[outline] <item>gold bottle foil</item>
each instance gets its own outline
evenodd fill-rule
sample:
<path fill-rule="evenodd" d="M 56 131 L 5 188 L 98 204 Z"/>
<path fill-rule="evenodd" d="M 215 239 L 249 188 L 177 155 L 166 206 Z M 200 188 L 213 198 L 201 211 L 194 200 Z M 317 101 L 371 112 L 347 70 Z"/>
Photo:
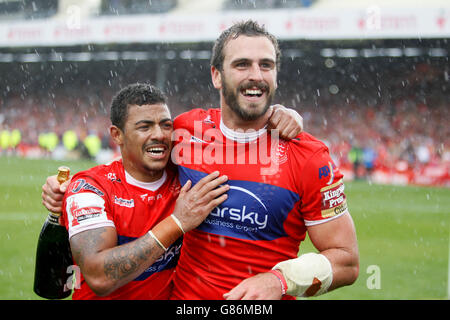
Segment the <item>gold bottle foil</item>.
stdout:
<path fill-rule="evenodd" d="M 70 168 L 69 168 L 65 166 L 60 166 L 58 169 L 57 181 L 61 184 L 68 180 L 70 175 Z"/>

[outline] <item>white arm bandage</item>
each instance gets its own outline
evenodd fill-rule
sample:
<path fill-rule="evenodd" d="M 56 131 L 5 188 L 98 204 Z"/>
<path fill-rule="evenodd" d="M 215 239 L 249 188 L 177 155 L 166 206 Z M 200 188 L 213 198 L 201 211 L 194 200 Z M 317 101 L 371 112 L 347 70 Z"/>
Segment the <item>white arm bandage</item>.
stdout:
<path fill-rule="evenodd" d="M 300 297 L 317 296 L 326 293 L 332 282 L 333 278 L 333 274 L 331 264 L 329 260 L 324 255 L 315 253 L 306 253 L 297 258 L 283 261 L 274 266 L 273 269 L 280 270 L 285 278 L 287 286 L 286 294 Z"/>

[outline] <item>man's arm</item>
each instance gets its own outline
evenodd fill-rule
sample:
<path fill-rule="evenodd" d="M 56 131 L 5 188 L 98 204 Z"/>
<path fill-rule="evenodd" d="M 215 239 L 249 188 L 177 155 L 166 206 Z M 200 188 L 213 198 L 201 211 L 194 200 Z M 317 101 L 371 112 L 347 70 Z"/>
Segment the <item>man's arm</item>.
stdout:
<path fill-rule="evenodd" d="M 82 273 L 89 287 L 99 296 L 105 296 L 136 278 L 157 260 L 164 252 L 163 245 L 166 249 L 184 233 L 198 226 L 214 208 L 227 199 L 225 192 L 230 188 L 226 185 L 221 185 L 227 181 L 227 176 L 218 177 L 219 173 L 215 172 L 201 179 L 192 189 L 190 180 L 182 187 L 172 215 L 180 222 L 179 228 L 171 215 L 152 228 L 153 234 L 147 233 L 134 241 L 118 246 L 116 230 L 112 227 L 102 227 L 84 231 L 74 235 L 70 240 L 72 252 L 75 261 L 80 267 Z M 167 226 L 175 223 L 175 229 Z"/>
<path fill-rule="evenodd" d="M 331 263 L 333 275 L 333 280 L 327 291 L 330 291 L 343 286 L 350 285 L 356 281 L 359 273 L 359 257 L 356 233 L 353 221 L 349 213 L 346 213 L 338 218 L 328 222 L 308 227 L 308 233 L 311 241 L 321 254 L 325 256 Z"/>
<path fill-rule="evenodd" d="M 355 228 L 351 217 L 349 213 L 342 214 L 342 216 L 328 222 L 308 227 L 309 236 L 313 244 L 320 253 L 327 258 L 331 265 L 332 281 L 327 291 L 351 284 L 357 279 L 359 270 L 359 256 Z M 279 278 L 272 273 L 262 273 L 243 281 L 229 292 L 223 297 L 230 300 L 245 299 L 263 300 L 266 299 L 273 300 L 282 298 L 282 293 L 283 285 Z M 309 270 L 314 271 L 314 266 L 309 266 L 309 259 L 297 260 L 298 258 L 286 261 L 287 265 L 283 267 L 282 274 L 289 281 L 284 282 L 285 290 L 289 291 L 289 283 L 297 287 L 297 283 L 305 283 L 305 292 L 308 293 L 309 286 L 308 283 L 312 285 L 314 281 L 314 277 Z M 319 286 L 316 288 L 312 287 L 310 292 L 314 293 L 321 288 Z M 302 272 L 301 269 L 307 270 L 311 276 L 305 277 L 306 272 Z"/>
<path fill-rule="evenodd" d="M 136 240 L 120 246 L 116 246 L 117 242 L 117 236 L 115 228 L 111 227 L 103 227 L 82 232 L 73 236 L 70 241 L 73 256 L 75 261 L 79 266 L 84 277 L 87 283 L 96 295 L 104 296 L 109 294 L 118 288 L 131 281 L 144 271 L 157 260 L 164 250 L 158 246 L 148 233 Z"/>

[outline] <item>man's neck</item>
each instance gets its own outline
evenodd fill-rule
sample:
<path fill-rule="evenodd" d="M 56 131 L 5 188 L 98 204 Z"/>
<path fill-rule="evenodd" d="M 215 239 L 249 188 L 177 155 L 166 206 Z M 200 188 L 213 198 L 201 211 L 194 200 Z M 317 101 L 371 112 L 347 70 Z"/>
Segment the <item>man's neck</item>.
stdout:
<path fill-rule="evenodd" d="M 220 129 L 223 135 L 227 138 L 231 140 L 235 141 L 239 143 L 248 143 L 253 141 L 257 139 L 262 135 L 267 132 L 266 128 L 265 127 L 259 130 L 250 129 L 244 130 L 233 130 L 227 127 L 224 123 L 222 119 L 221 118 L 220 125 Z"/>
<path fill-rule="evenodd" d="M 125 170 L 125 176 L 126 182 L 132 185 L 145 189 L 152 191 L 156 191 L 160 187 L 163 185 L 166 180 L 167 176 L 166 172 L 164 171 L 161 177 L 157 180 L 150 182 L 144 182 L 139 180 L 135 178 L 129 173 Z"/>
<path fill-rule="evenodd" d="M 129 175 L 136 180 L 145 183 L 149 183 L 157 181 L 162 178 L 165 173 L 165 170 L 146 170 L 145 173 L 140 169 L 135 166 L 131 161 L 127 161 L 126 159 L 122 158 L 122 162 L 124 167 L 124 169 L 127 173 Z"/>
<path fill-rule="evenodd" d="M 229 129 L 236 131 L 244 131 L 253 130 L 258 131 L 266 127 L 270 114 L 269 110 L 262 116 L 254 120 L 246 120 L 242 119 L 229 107 L 222 104 L 221 111 L 221 119 L 224 125 Z"/>

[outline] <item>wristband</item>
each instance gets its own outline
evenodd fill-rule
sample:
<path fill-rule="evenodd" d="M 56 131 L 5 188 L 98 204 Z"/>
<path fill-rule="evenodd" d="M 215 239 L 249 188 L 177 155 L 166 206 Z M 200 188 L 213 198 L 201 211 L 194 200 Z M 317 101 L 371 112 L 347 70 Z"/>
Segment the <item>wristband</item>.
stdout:
<path fill-rule="evenodd" d="M 284 277 L 280 271 L 273 269 L 267 272 L 274 274 L 279 280 L 281 285 L 282 291 L 282 295 L 284 295 L 286 294 L 286 290 L 287 286 L 286 281 Z"/>
<path fill-rule="evenodd" d="M 152 228 L 149 232 L 151 236 L 157 239 L 160 243 L 162 248 L 165 248 L 166 251 L 169 246 L 174 243 L 179 237 L 183 235 L 183 231 L 178 225 L 173 218 L 169 216 L 160 222 Z"/>
<path fill-rule="evenodd" d="M 172 218 L 181 230 L 183 233 L 184 235 L 185 233 L 185 232 L 180 221 L 179 220 L 175 215 L 171 214 L 171 216 Z"/>
<path fill-rule="evenodd" d="M 151 230 L 149 231 L 148 232 L 148 233 L 155 241 L 164 251 L 167 251 L 167 247 L 166 249 L 164 246 L 159 240 L 153 233 Z"/>

